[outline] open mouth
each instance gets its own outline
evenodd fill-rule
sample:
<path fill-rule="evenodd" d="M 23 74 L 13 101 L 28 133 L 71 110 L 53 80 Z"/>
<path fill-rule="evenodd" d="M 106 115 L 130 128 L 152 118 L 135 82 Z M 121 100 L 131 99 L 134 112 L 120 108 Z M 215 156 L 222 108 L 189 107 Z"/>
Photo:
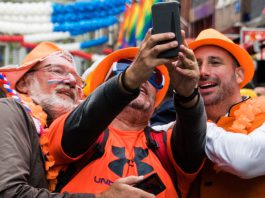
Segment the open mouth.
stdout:
<path fill-rule="evenodd" d="M 217 86 L 217 83 L 211 82 L 202 82 L 204 83 L 199 83 L 199 88 L 202 89 L 206 89 L 211 88 Z"/>

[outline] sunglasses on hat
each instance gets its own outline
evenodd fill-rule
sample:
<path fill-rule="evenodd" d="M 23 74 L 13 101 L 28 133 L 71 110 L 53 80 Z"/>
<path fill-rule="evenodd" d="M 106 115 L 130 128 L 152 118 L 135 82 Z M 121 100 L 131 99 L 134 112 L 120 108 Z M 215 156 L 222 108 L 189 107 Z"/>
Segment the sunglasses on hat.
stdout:
<path fill-rule="evenodd" d="M 132 61 L 133 60 L 125 59 L 121 59 L 118 61 L 113 63 L 112 68 L 112 70 L 111 68 L 108 75 L 107 73 L 106 79 L 109 79 L 111 75 L 113 76 L 118 75 L 125 70 L 131 65 Z M 160 70 L 159 71 L 156 67 L 148 81 L 150 82 L 152 86 L 159 90 L 160 89 L 162 89 L 164 85 L 164 77 Z"/>

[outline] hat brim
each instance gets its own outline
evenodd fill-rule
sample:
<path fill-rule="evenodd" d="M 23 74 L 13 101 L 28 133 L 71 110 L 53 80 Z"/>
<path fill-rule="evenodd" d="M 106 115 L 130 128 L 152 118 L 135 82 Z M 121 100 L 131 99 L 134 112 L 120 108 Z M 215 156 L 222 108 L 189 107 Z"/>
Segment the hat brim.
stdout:
<path fill-rule="evenodd" d="M 208 39 L 203 39 L 196 41 L 194 41 L 189 44 L 189 48 L 193 49 L 191 50 L 195 50 L 198 48 L 202 46 L 211 45 L 220 47 L 231 53 L 238 62 L 243 69 L 244 71 L 244 79 L 242 83 L 240 84 L 240 88 L 243 88 L 247 83 L 251 81 L 254 75 L 254 64 L 252 59 L 248 53 L 242 48 L 239 46 L 235 44 L 224 40 L 213 38 L 206 38 Z"/>
<path fill-rule="evenodd" d="M 14 67 L 8 68 L 10 67 L 4 67 L 0 68 L 0 72 L 4 74 L 5 75 L 7 79 L 10 84 L 10 87 L 13 89 L 15 89 L 16 84 L 24 75 L 26 73 L 39 62 L 40 62 L 40 59 L 39 59 L 31 62 L 29 62 L 25 64 L 18 67 Z"/>
<path fill-rule="evenodd" d="M 129 47 L 131 48 L 126 48 L 118 50 L 112 53 L 105 57 L 91 73 L 85 81 L 86 85 L 83 91 L 86 96 L 87 96 L 93 92 L 96 88 L 104 82 L 105 78 L 109 71 L 113 63 L 121 59 L 133 59 L 137 54 L 139 50 L 137 47 Z M 157 67 L 165 77 L 165 83 L 162 89 L 158 90 L 156 94 L 156 99 L 155 106 L 157 107 L 162 101 L 165 96 L 169 86 L 169 75 L 167 69 L 164 65 L 161 65 Z"/>

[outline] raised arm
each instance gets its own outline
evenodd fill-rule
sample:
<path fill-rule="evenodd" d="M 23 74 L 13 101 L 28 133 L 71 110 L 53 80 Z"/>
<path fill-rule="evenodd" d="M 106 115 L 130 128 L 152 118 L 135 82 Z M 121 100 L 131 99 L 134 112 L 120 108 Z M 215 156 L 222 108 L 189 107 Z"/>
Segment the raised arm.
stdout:
<path fill-rule="evenodd" d="M 170 43 L 159 46 L 156 45 L 158 41 L 172 39 L 175 35 L 171 33 L 152 35 L 150 30 L 149 30 L 139 50 L 130 67 L 118 77 L 115 77 L 109 80 L 98 88 L 86 101 L 75 109 L 67 118 L 62 141 L 62 145 L 65 152 L 67 154 L 71 157 L 75 157 L 85 152 L 93 143 L 100 134 L 121 111 L 131 101 L 139 95 L 139 87 L 150 78 L 156 66 L 171 62 L 167 59 L 156 58 L 160 52 L 176 46 L 176 43 Z"/>
<path fill-rule="evenodd" d="M 93 144 L 100 134 L 110 123 L 129 102 L 138 96 L 139 90 L 134 93 L 130 93 L 124 92 L 119 84 L 119 80 L 120 76 L 116 76 L 118 77 L 114 77 L 98 88 L 81 104 L 69 115 L 65 123 L 63 136 L 62 141 L 62 146 L 64 150 L 69 156 L 74 157 L 78 156 L 84 152 Z"/>
<path fill-rule="evenodd" d="M 181 50 L 177 61 L 167 66 L 169 71 L 172 85 L 174 88 L 174 100 L 176 111 L 176 122 L 173 131 L 171 142 L 171 148 L 175 160 L 178 164 L 185 172 L 192 173 L 198 169 L 203 160 L 205 152 L 204 153 L 206 130 L 206 115 L 202 99 L 199 94 L 197 89 L 197 85 L 199 78 L 199 68 L 196 59 L 192 50 L 188 49 L 185 39 L 185 33 L 182 31 L 183 43 L 180 47 Z"/>

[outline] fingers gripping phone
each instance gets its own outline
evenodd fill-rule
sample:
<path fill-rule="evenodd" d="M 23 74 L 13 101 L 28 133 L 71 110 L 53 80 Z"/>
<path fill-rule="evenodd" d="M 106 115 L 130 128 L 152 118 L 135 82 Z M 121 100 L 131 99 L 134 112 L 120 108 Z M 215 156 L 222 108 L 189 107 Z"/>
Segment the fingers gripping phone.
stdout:
<path fill-rule="evenodd" d="M 134 185 L 134 187 L 141 189 L 145 191 L 153 194 L 156 195 L 160 193 L 166 189 L 166 188 L 162 181 L 159 177 L 157 173 L 153 173 L 140 182 Z"/>
<path fill-rule="evenodd" d="M 160 33 L 171 32 L 175 33 L 176 37 L 174 39 L 161 42 L 157 44 L 162 44 L 173 41 L 174 40 L 178 41 L 179 45 L 175 48 L 161 52 L 158 56 L 158 58 L 168 58 L 177 57 L 179 50 L 179 46 L 182 41 L 181 40 L 180 16 L 180 3 L 176 1 L 172 2 L 163 2 L 155 4 L 152 7 L 152 23 L 153 25 L 152 34 L 156 34 Z"/>

